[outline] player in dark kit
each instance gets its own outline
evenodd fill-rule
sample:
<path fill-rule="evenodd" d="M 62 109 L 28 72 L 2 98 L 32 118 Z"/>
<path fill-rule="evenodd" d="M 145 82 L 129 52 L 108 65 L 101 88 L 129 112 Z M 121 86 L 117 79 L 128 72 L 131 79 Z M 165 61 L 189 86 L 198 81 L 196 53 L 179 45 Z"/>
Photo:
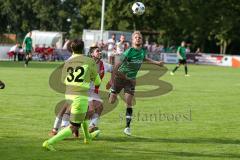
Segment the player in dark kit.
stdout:
<path fill-rule="evenodd" d="M 179 68 L 181 64 L 185 66 L 185 76 L 189 76 L 188 73 L 187 63 L 186 58 L 186 50 L 185 46 L 186 44 L 184 40 L 181 44 L 182 45 L 178 47 L 177 51 L 178 61 L 178 65 L 169 73 L 172 75 L 174 75 L 174 72 Z"/>
<path fill-rule="evenodd" d="M 117 96 L 121 91 L 123 89 L 124 89 L 124 93 L 126 105 L 126 127 L 124 130 L 124 134 L 129 135 L 130 137 L 131 134 L 130 125 L 132 117 L 133 107 L 133 99 L 135 91 L 136 79 L 137 74 L 144 60 L 152 64 L 158 65 L 160 66 L 164 65 L 162 61 L 155 61 L 150 59 L 146 57 L 146 51 L 142 46 L 143 41 L 142 40 L 142 35 L 139 31 L 135 31 L 132 35 L 132 47 L 128 49 L 121 55 L 120 60 L 114 67 L 111 79 L 111 82 L 108 83 L 106 87 L 107 88 L 111 85 L 109 100 L 110 103 L 115 103 Z"/>
<path fill-rule="evenodd" d="M 25 55 L 26 53 L 25 58 L 25 67 L 27 67 L 30 60 L 32 56 L 32 48 L 33 50 L 32 43 L 32 37 L 31 39 L 32 35 L 32 32 L 29 32 L 28 38 L 27 36 L 24 41 L 22 46 L 23 46 L 24 49 L 25 47 Z"/>

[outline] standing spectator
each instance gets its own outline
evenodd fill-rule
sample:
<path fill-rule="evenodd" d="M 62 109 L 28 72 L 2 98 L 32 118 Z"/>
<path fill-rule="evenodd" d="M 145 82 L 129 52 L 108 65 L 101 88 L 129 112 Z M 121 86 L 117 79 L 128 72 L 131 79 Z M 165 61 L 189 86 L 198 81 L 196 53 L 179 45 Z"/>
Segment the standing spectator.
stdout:
<path fill-rule="evenodd" d="M 190 47 L 190 44 L 188 44 L 186 48 L 186 54 L 192 53 L 191 52 Z"/>
<path fill-rule="evenodd" d="M 26 53 L 25 58 L 25 67 L 27 67 L 30 60 L 32 56 L 32 48 L 33 50 L 32 44 L 32 40 L 31 35 L 32 37 L 32 33 L 30 30 L 28 37 L 26 37 L 24 41 L 22 46 L 23 46 L 24 49 L 25 47 L 25 55 Z"/>
<path fill-rule="evenodd" d="M 108 63 L 113 64 L 114 55 L 113 54 L 115 48 L 116 40 L 116 36 L 113 32 L 111 39 L 108 39 L 107 43 L 108 57 Z"/>
<path fill-rule="evenodd" d="M 24 59 L 24 51 L 21 45 L 19 47 L 18 60 L 19 61 L 23 61 Z"/>
<path fill-rule="evenodd" d="M 157 44 L 158 43 L 154 42 L 152 43 L 151 52 L 155 53 L 156 52 Z"/>
<path fill-rule="evenodd" d="M 197 48 L 197 51 L 196 49 L 195 54 L 201 55 L 201 53 L 202 53 L 200 48 Z"/>
<path fill-rule="evenodd" d="M 17 43 L 12 47 L 11 47 L 8 53 L 9 58 L 10 57 L 14 56 L 14 61 L 16 61 L 16 59 L 19 53 L 19 43 Z"/>
<path fill-rule="evenodd" d="M 53 56 L 52 58 L 53 54 L 54 51 L 55 47 L 55 46 L 52 44 L 51 48 L 49 45 L 46 49 L 46 58 L 48 61 L 52 61 Z"/>
<path fill-rule="evenodd" d="M 53 43 L 52 46 L 52 59 L 50 60 L 55 61 L 59 60 L 59 58 L 57 52 L 56 47 Z"/>
<path fill-rule="evenodd" d="M 97 44 L 100 49 L 101 50 L 105 50 L 106 45 L 103 41 L 102 39 L 100 42 L 100 43 Z"/>
<path fill-rule="evenodd" d="M 65 41 L 62 49 L 65 50 L 69 49 L 68 48 L 68 45 L 70 41 L 69 39 L 65 39 Z"/>
<path fill-rule="evenodd" d="M 144 47 L 147 51 L 149 47 L 149 42 L 150 41 L 146 40 L 144 46 Z"/>
<path fill-rule="evenodd" d="M 120 61 L 120 58 L 123 52 L 127 49 L 125 43 L 125 36 L 123 35 L 120 36 L 120 40 L 117 44 L 116 42 L 116 51 L 114 57 L 114 62 L 115 64 Z"/>

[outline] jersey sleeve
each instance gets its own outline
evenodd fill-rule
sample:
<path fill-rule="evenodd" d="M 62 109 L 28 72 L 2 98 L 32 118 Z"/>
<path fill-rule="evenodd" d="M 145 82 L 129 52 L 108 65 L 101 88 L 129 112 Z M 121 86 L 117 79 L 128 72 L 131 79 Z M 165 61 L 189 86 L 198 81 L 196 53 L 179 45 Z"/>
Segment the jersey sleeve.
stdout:
<path fill-rule="evenodd" d="M 180 53 L 181 47 L 178 47 L 177 49 L 177 53 Z"/>

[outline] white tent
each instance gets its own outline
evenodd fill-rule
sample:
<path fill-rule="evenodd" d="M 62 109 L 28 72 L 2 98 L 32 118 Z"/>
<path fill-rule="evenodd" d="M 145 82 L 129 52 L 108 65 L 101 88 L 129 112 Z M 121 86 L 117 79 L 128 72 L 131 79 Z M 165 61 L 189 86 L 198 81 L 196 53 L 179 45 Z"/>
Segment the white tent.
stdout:
<path fill-rule="evenodd" d="M 62 48 L 63 38 L 63 32 L 57 32 L 41 31 L 36 30 L 32 31 L 32 34 L 33 46 L 37 45 L 41 45 L 46 44 L 44 45 L 49 46 L 56 45 L 54 46 L 58 49 L 61 49 Z M 29 34 L 29 33 L 24 37 L 26 38 Z"/>

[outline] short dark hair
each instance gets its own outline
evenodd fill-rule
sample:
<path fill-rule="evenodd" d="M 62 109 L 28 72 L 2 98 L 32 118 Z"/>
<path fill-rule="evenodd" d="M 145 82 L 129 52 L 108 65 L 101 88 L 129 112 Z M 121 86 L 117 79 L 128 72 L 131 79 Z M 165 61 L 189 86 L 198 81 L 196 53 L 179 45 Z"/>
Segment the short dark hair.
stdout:
<path fill-rule="evenodd" d="M 100 48 L 96 46 L 92 46 L 94 47 L 90 47 L 89 52 L 90 54 L 94 52 L 95 49 Z"/>
<path fill-rule="evenodd" d="M 75 53 L 76 54 L 82 54 L 83 53 L 84 45 L 84 41 L 83 43 L 82 39 L 74 39 L 70 44 L 71 51 Z"/>

